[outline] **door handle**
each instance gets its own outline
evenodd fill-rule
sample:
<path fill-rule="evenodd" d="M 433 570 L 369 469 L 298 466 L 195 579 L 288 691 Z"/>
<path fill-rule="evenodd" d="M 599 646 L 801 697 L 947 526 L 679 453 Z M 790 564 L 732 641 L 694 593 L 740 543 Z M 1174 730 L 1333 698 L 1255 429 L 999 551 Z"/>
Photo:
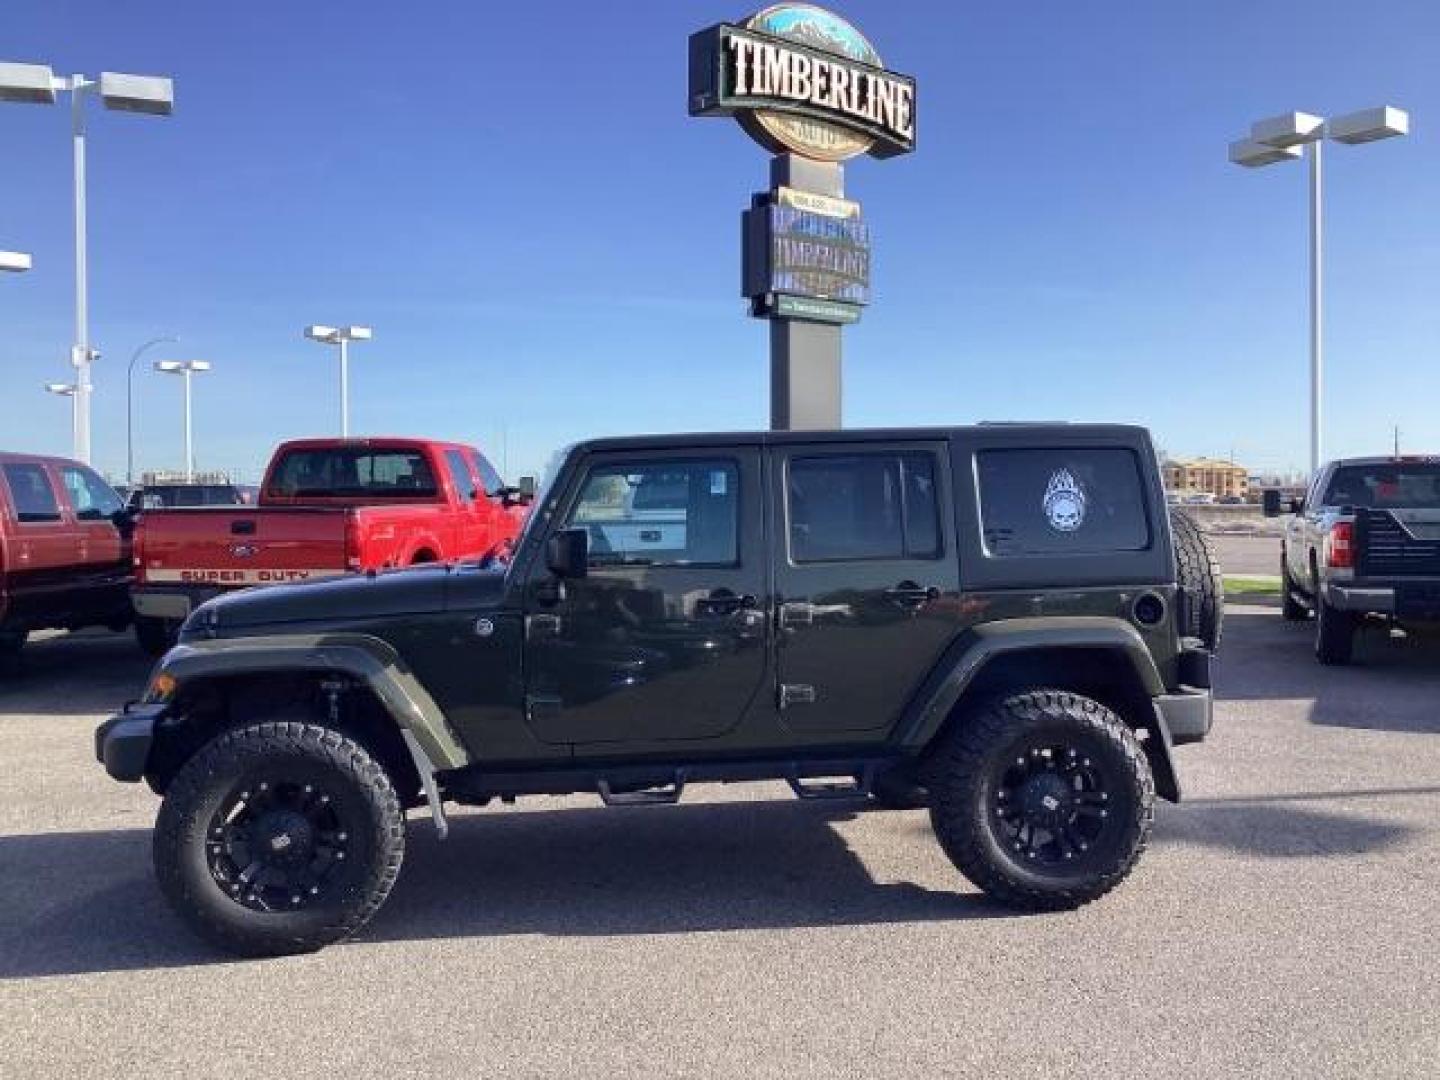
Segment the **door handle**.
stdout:
<path fill-rule="evenodd" d="M 815 620 L 815 612 L 813 604 L 803 601 L 792 601 L 783 603 L 779 606 L 778 623 L 781 629 L 789 629 L 801 626 L 808 626 L 813 624 Z"/>
<path fill-rule="evenodd" d="M 711 616 L 731 616 L 743 610 L 753 609 L 758 606 L 758 599 L 752 594 L 737 594 L 726 588 L 720 588 L 713 591 L 707 596 L 696 601 L 695 608 L 697 614 Z"/>
<path fill-rule="evenodd" d="M 918 608 L 939 598 L 940 592 L 939 588 L 922 586 L 912 581 L 906 580 L 891 588 L 885 590 L 884 594 L 887 599 L 903 607 Z"/>

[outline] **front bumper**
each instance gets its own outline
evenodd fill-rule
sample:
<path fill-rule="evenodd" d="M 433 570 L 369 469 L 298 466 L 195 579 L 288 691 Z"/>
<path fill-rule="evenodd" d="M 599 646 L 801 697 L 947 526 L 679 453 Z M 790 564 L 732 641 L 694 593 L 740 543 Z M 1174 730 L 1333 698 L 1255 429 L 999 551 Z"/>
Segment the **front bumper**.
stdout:
<path fill-rule="evenodd" d="M 143 779 L 154 740 L 155 726 L 167 707 L 163 704 L 136 706 L 110 718 L 100 725 L 95 732 L 95 749 L 97 760 L 102 763 L 110 776 L 118 781 L 134 782 Z"/>

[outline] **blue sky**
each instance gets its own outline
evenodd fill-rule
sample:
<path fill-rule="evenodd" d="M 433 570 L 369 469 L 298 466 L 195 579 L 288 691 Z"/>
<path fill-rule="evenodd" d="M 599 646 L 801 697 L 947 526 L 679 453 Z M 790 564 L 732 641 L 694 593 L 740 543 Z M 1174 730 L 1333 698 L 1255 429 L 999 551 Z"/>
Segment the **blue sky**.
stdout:
<path fill-rule="evenodd" d="M 199 465 L 253 473 L 278 439 L 337 430 L 337 379 L 334 353 L 300 337 L 307 322 L 372 323 L 376 338 L 352 354 L 352 419 L 356 431 L 428 434 L 477 441 L 513 474 L 536 469 L 559 443 L 598 433 L 764 427 L 768 416 L 767 336 L 739 299 L 738 213 L 766 178 L 766 156 L 729 120 L 686 117 L 686 39 L 691 30 L 747 12 L 711 2 L 493 4 L 89 2 L 6 0 L 0 19 L 0 59 L 49 63 L 63 71 L 165 72 L 176 77 L 177 113 L 170 120 L 91 112 L 91 337 L 105 354 L 95 370 L 95 460 L 103 469 L 124 470 L 124 361 L 147 338 L 174 333 L 183 345 L 152 352 L 136 376 L 138 459 L 143 467 L 178 467 L 181 455 L 180 381 L 148 373 L 153 358 L 205 358 L 216 365 L 195 387 Z M 1360 148 L 1334 146 L 1327 157 L 1329 450 L 1350 454 L 1386 448 L 1395 422 L 1408 449 L 1440 451 L 1440 199 L 1440 4 L 1281 2 L 850 2 L 834 5 L 869 36 L 890 66 L 918 77 L 919 150 L 908 158 L 851 163 L 847 191 L 863 203 L 875 240 L 875 304 L 845 338 L 845 424 L 855 426 L 1027 418 L 1143 421 L 1172 453 L 1235 455 L 1259 468 L 1298 465 L 1306 459 L 1306 209 L 1303 165 L 1247 171 L 1226 164 L 1224 148 L 1256 118 L 1294 108 L 1336 113 L 1389 101 L 1412 110 L 1412 136 Z M 63 109 L 0 104 L 0 247 L 34 251 L 34 272 L 0 279 L 0 446 L 68 453 L 68 408 L 40 384 L 66 378 L 72 302 L 68 119 Z"/>

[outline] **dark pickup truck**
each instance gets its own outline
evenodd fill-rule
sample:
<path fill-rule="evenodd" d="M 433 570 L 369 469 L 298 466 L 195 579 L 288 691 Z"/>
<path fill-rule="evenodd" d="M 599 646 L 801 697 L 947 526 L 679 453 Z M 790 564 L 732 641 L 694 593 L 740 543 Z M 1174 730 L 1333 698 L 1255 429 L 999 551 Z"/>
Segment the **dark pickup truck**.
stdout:
<path fill-rule="evenodd" d="M 1295 622 L 1314 614 L 1316 657 L 1327 666 L 1351 662 L 1356 632 L 1368 624 L 1440 623 L 1440 457 L 1368 457 L 1332 461 L 1317 472 L 1303 500 L 1293 501 L 1283 539 L 1281 561 L 1284 617 Z M 1272 502 L 1266 509 L 1274 517 L 1282 508 Z"/>
<path fill-rule="evenodd" d="M 782 780 L 801 798 L 872 798 L 886 805 L 927 805 L 939 842 L 962 874 L 1003 904 L 1042 910 L 1068 909 L 1102 896 L 1126 877 L 1148 842 L 1155 798 L 1180 799 L 1174 746 L 1204 739 L 1211 725 L 1210 655 L 1218 629 L 1218 572 L 1192 522 L 1169 518 L 1154 447 L 1144 429 L 1123 426 L 1019 425 L 965 428 L 636 437 L 590 441 L 571 447 L 540 497 L 508 563 L 414 570 L 223 595 L 196 610 L 153 675 L 143 699 L 99 728 L 95 752 L 113 778 L 146 781 L 164 797 L 153 846 L 162 891 L 198 932 L 229 950 L 254 955 L 313 950 L 354 932 L 384 901 L 402 865 L 407 808 L 427 805 L 443 836 L 446 804 L 590 791 L 610 805 L 674 804 L 690 783 Z"/>

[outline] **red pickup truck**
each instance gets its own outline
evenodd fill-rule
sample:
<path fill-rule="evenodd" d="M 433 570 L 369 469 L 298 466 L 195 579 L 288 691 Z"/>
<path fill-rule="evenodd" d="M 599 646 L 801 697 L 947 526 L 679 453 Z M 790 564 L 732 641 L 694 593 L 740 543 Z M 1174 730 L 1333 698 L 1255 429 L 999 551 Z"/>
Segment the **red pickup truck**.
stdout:
<path fill-rule="evenodd" d="M 144 510 L 136 521 L 133 556 L 135 576 L 132 592 L 137 640 L 149 653 L 167 649 L 180 623 L 197 605 L 224 590 L 257 585 L 298 582 L 358 572 L 485 557 L 503 552 L 522 526 L 533 485 L 507 486 L 484 456 L 472 446 L 418 439 L 390 438 L 311 439 L 286 442 L 275 451 L 254 507 L 231 506 Z"/>
<path fill-rule="evenodd" d="M 122 630 L 130 623 L 128 526 L 119 497 L 93 470 L 78 462 L 60 458 L 0 452 L 0 670 L 12 665 L 31 631 L 49 628 L 73 629 L 96 624 Z"/>

